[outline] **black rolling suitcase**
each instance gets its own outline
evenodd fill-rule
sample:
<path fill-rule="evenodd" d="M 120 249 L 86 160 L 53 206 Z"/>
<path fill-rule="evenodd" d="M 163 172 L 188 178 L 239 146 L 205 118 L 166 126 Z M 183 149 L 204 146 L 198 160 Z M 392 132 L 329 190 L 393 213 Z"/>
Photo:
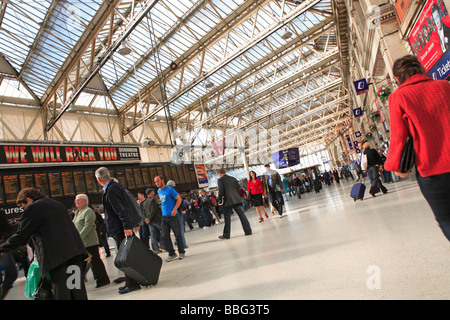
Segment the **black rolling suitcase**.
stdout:
<path fill-rule="evenodd" d="M 156 285 L 158 281 L 162 263 L 162 259 L 147 247 L 144 244 L 140 239 L 134 236 L 126 237 L 122 242 L 114 262 L 115 266 L 122 271 L 128 276 L 143 286 Z"/>

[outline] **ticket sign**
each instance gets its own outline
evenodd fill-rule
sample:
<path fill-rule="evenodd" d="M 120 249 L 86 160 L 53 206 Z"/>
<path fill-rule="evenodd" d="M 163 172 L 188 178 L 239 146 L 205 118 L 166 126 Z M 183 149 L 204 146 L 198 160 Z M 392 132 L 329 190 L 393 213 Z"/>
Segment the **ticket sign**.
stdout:
<path fill-rule="evenodd" d="M 358 80 L 353 82 L 354 88 L 357 96 L 358 95 L 363 94 L 367 92 L 368 92 L 369 88 L 367 81 L 364 77 L 363 79 Z"/>
<path fill-rule="evenodd" d="M 0 145 L 0 164 L 28 164 L 59 163 L 71 163 L 94 162 L 98 161 L 105 162 L 134 160 L 140 160 L 139 147 L 125 147 L 103 146 L 82 146 L 46 145 Z"/>

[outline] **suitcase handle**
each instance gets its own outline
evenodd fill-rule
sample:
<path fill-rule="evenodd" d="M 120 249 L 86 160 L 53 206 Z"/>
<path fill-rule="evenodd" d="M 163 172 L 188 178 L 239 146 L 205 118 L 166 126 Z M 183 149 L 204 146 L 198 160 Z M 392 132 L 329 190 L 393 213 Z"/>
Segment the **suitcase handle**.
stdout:
<path fill-rule="evenodd" d="M 123 268 L 124 266 L 124 265 L 122 261 L 123 259 L 123 255 L 125 252 L 126 246 L 127 248 L 128 240 L 129 236 L 126 236 L 124 247 L 122 251 L 121 257 L 120 258 L 120 262 Z"/>

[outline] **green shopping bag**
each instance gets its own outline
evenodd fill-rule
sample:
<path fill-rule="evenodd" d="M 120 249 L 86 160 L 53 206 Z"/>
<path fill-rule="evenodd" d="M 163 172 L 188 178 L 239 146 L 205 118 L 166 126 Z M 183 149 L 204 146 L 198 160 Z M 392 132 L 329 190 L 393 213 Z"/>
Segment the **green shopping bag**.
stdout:
<path fill-rule="evenodd" d="M 37 290 L 41 282 L 41 274 L 39 265 L 37 261 L 36 260 L 31 263 L 31 264 L 29 268 L 26 280 L 24 291 L 24 293 L 27 298 L 34 299 L 35 297 L 36 290 Z M 46 276 L 46 280 L 50 280 L 49 274 L 47 272 Z"/>

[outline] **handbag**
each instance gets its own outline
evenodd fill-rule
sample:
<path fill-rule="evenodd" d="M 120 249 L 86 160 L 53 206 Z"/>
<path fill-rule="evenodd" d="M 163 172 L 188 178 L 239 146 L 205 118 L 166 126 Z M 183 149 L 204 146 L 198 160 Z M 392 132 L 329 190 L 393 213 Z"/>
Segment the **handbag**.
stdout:
<path fill-rule="evenodd" d="M 410 172 L 415 162 L 415 151 L 413 141 L 414 140 L 410 137 L 409 136 L 404 147 L 402 151 L 400 163 L 400 169 L 401 173 L 405 173 Z"/>

